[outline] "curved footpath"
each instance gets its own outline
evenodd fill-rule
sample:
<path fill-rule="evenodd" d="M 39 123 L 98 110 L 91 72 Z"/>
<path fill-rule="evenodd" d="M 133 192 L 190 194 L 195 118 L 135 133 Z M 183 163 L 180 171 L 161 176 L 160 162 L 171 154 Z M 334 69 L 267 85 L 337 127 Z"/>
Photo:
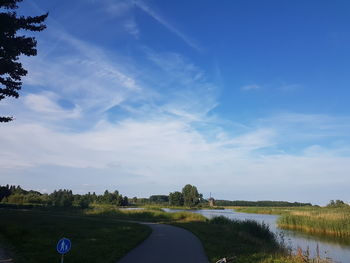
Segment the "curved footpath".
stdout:
<path fill-rule="evenodd" d="M 190 232 L 182 228 L 168 225 L 152 223 L 141 223 L 152 228 L 152 234 L 138 246 L 117 262 L 120 263 L 173 263 L 209 263 L 201 243 L 197 237 Z"/>

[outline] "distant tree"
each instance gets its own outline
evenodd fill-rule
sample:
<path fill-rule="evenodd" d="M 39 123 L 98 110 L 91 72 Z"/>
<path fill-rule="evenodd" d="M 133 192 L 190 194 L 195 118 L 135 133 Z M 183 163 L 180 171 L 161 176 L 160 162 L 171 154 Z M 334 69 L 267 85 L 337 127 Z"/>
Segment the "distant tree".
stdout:
<path fill-rule="evenodd" d="M 25 195 L 16 193 L 11 195 L 7 198 L 7 203 L 16 204 L 23 204 L 25 199 Z"/>
<path fill-rule="evenodd" d="M 198 191 L 196 187 L 189 184 L 188 184 L 182 189 L 182 193 L 184 200 L 184 205 L 187 206 L 191 207 L 196 206 L 199 202 L 199 195 Z"/>
<path fill-rule="evenodd" d="M 344 202 L 345 201 L 339 200 L 330 200 L 329 205 L 328 203 L 327 207 L 337 208 L 338 207 L 345 207 L 349 205 Z"/>
<path fill-rule="evenodd" d="M 74 196 L 76 202 L 76 206 L 81 207 L 79 208 L 85 209 L 89 207 L 90 201 L 89 195 L 78 195 Z"/>
<path fill-rule="evenodd" d="M 167 203 L 169 202 L 169 198 L 168 195 L 152 195 L 151 197 L 150 195 L 149 201 L 152 203 Z"/>
<path fill-rule="evenodd" d="M 10 11 L 0 13 L 0 92 L 0 101 L 7 97 L 19 98 L 19 94 L 18 92 L 21 88 L 22 85 L 21 78 L 27 74 L 27 72 L 18 61 L 21 55 L 31 56 L 35 56 L 37 53 L 36 47 L 37 43 L 34 37 L 27 37 L 23 35 L 17 35 L 18 31 L 22 32 L 22 30 L 31 31 L 42 31 L 47 27 L 43 23 L 47 17 L 48 13 L 38 16 L 31 17 L 31 16 L 26 17 L 22 16 L 18 17 L 14 10 L 18 8 L 17 3 L 18 3 L 24 0 L 0 0 L 0 9 L 13 9 Z M 14 117 L 8 117 L 0 116 L 0 122 L 6 122 L 11 121 Z"/>
<path fill-rule="evenodd" d="M 122 199 L 121 207 L 122 206 L 128 206 L 129 205 L 129 201 L 127 196 L 124 196 Z"/>
<path fill-rule="evenodd" d="M 170 193 L 169 196 L 169 204 L 175 206 L 183 206 L 184 204 L 184 200 L 183 196 L 181 192 L 175 191 L 177 192 Z"/>
<path fill-rule="evenodd" d="M 1 201 L 5 198 L 6 198 L 11 195 L 11 193 L 9 185 L 5 185 L 7 186 L 0 186 L 0 201 Z"/>
<path fill-rule="evenodd" d="M 148 198 L 139 198 L 138 197 L 137 202 L 142 205 L 147 204 L 151 203 L 150 202 Z"/>
<path fill-rule="evenodd" d="M 41 194 L 39 193 L 40 194 L 33 192 L 35 191 L 30 191 L 28 194 L 24 195 L 24 203 L 31 204 L 44 204 L 44 201 Z"/>
<path fill-rule="evenodd" d="M 95 192 L 92 192 L 94 193 L 90 196 L 91 200 L 91 203 L 93 203 L 97 202 L 98 198 Z"/>
<path fill-rule="evenodd" d="M 73 204 L 74 198 L 73 194 L 71 190 L 61 189 L 57 191 L 55 191 L 51 194 L 50 195 L 50 199 L 51 203 L 53 206 L 62 207 L 71 207 Z"/>

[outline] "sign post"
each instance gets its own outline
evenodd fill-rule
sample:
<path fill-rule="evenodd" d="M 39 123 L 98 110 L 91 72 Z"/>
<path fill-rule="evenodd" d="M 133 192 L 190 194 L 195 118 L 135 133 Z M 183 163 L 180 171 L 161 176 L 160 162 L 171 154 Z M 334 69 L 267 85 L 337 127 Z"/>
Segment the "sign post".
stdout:
<path fill-rule="evenodd" d="M 66 254 L 71 248 L 71 241 L 67 238 L 63 238 L 59 240 L 56 247 L 57 251 L 57 252 L 61 254 L 61 263 L 64 263 L 64 254 Z"/>

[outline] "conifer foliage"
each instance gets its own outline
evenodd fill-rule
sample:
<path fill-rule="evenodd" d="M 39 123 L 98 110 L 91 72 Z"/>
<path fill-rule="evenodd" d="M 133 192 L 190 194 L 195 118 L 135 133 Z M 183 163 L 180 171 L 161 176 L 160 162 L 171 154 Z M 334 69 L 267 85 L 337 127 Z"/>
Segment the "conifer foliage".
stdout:
<path fill-rule="evenodd" d="M 44 30 L 47 26 L 43 23 L 47 17 L 48 13 L 38 16 L 30 17 L 32 16 L 17 16 L 15 11 L 19 6 L 16 4 L 24 0 L 0 0 L 0 101 L 8 97 L 18 98 L 19 94 L 18 92 L 21 88 L 22 85 L 21 78 L 27 74 L 27 72 L 18 61 L 20 55 L 35 56 L 37 53 L 36 47 L 37 43 L 34 37 L 28 37 L 24 35 L 19 35 L 18 32 L 23 30 L 36 32 Z M 14 117 L 8 117 L 0 116 L 0 122 L 10 122 Z"/>

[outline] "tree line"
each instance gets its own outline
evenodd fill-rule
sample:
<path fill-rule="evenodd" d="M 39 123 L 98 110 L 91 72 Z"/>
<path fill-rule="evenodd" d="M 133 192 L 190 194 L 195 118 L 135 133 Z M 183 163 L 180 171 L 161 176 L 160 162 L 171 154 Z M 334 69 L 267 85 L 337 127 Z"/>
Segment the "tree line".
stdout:
<path fill-rule="evenodd" d="M 82 195 L 78 194 L 73 194 L 72 190 L 64 189 L 56 190 L 50 194 L 43 194 L 37 191 L 32 190 L 28 191 L 23 189 L 19 186 L 9 185 L 4 186 L 0 186 L 0 202 L 4 204 L 16 204 L 21 205 L 26 204 L 47 206 L 62 207 L 74 207 L 87 208 L 91 204 L 107 204 L 119 206 L 129 206 L 129 200 L 127 196 L 122 196 L 118 191 L 110 192 L 107 190 L 101 195 L 97 195 L 95 192 Z"/>
<path fill-rule="evenodd" d="M 129 198 L 120 194 L 117 190 L 112 192 L 106 190 L 103 194 L 99 195 L 94 192 L 85 194 L 73 194 L 72 190 L 64 189 L 56 190 L 50 194 L 42 193 L 32 190 L 28 191 L 23 189 L 19 186 L 10 185 L 0 186 L 0 203 L 5 204 L 14 204 L 21 205 L 25 204 L 46 206 L 63 207 L 74 207 L 87 208 L 92 204 L 103 204 L 119 206 L 121 207 L 126 206 L 163 205 L 191 207 L 204 207 L 209 205 L 208 200 L 204 198 L 195 185 L 187 184 L 179 191 L 170 192 L 168 195 L 152 195 L 148 198 L 141 198 L 135 197 Z M 235 201 L 225 200 L 215 200 L 215 206 L 243 206 L 278 207 L 288 207 L 311 206 L 311 203 L 290 202 L 282 201 L 249 201 L 239 200 Z M 340 207 L 346 205 L 342 200 L 331 200 L 327 207 Z"/>
<path fill-rule="evenodd" d="M 61 207 L 75 207 L 86 208 L 93 204 L 106 204 L 118 206 L 147 205 L 159 204 L 164 205 L 179 206 L 194 207 L 207 202 L 199 192 L 195 186 L 189 184 L 184 186 L 181 192 L 177 191 L 173 192 L 168 195 L 152 195 L 148 198 L 136 198 L 138 197 L 129 198 L 120 194 L 117 190 L 113 192 L 106 190 L 103 194 L 98 195 L 94 192 L 81 195 L 79 194 L 73 194 L 72 190 L 64 189 L 56 190 L 50 194 L 43 194 L 37 191 L 32 190 L 28 191 L 23 189 L 19 186 L 12 185 L 0 186 L 0 202 L 3 204 L 9 204 L 24 205 L 24 204 L 35 205 Z"/>

